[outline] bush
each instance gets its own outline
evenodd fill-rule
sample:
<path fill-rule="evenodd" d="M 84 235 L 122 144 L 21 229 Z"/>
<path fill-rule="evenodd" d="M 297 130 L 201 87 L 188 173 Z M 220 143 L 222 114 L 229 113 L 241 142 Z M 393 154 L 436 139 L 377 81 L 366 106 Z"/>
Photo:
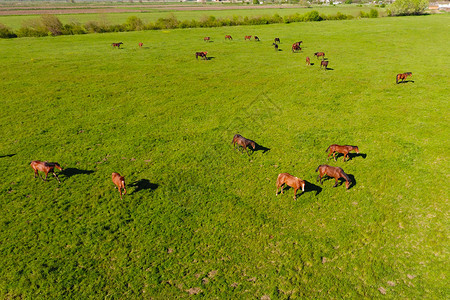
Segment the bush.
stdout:
<path fill-rule="evenodd" d="M 69 24 L 67 24 L 63 25 L 62 32 L 63 35 L 70 35 L 85 34 L 87 33 L 86 29 L 79 23 L 74 23 L 76 22 Z"/>
<path fill-rule="evenodd" d="M 50 32 L 46 29 L 42 23 L 41 19 L 31 19 L 26 21 L 25 21 L 21 28 L 16 32 L 17 36 L 20 37 L 39 37 L 48 36 Z"/>
<path fill-rule="evenodd" d="M 307 22 L 310 21 L 321 21 L 322 19 L 323 18 L 319 15 L 318 11 L 313 10 L 313 11 L 306 13 L 303 17 L 303 21 Z"/>
<path fill-rule="evenodd" d="M 40 20 L 42 25 L 51 35 L 56 36 L 61 35 L 63 30 L 63 25 L 59 19 L 56 16 L 52 15 L 42 15 Z"/>
<path fill-rule="evenodd" d="M 429 1 L 427 0 L 397 0 L 392 4 L 390 6 L 390 15 L 392 16 L 409 15 L 417 15 L 424 14 L 425 10 L 427 9 L 429 5 Z"/>
<path fill-rule="evenodd" d="M 0 38 L 14 38 L 18 36 L 8 27 L 3 24 L 0 23 Z"/>
<path fill-rule="evenodd" d="M 378 18 L 379 15 L 378 10 L 375 9 L 371 9 L 369 13 L 369 18 Z"/>
<path fill-rule="evenodd" d="M 142 30 L 144 29 L 144 25 L 143 21 L 139 18 L 135 16 L 129 16 L 124 26 L 128 31 L 135 31 Z"/>

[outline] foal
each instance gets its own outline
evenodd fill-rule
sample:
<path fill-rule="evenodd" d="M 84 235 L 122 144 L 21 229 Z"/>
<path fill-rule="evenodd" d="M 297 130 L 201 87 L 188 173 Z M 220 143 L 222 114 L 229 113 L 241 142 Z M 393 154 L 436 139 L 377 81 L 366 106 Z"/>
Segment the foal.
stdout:
<path fill-rule="evenodd" d="M 276 195 L 278 195 L 278 190 L 281 186 L 281 193 L 284 194 L 283 191 L 283 186 L 284 184 L 293 188 L 294 188 L 294 200 L 296 200 L 296 196 L 297 190 L 301 188 L 304 193 L 305 181 L 298 178 L 289 174 L 290 173 L 282 173 L 278 175 L 278 176 L 276 184 L 277 186 Z"/>
<path fill-rule="evenodd" d="M 112 175 L 112 180 L 113 182 L 117 187 L 119 191 L 121 200 L 122 200 L 122 189 L 124 189 L 124 195 L 126 194 L 125 181 L 124 177 L 119 174 L 120 173 L 113 172 Z"/>
<path fill-rule="evenodd" d="M 249 139 L 247 139 L 242 136 L 238 134 L 235 134 L 232 141 L 235 149 L 236 147 L 236 143 L 244 148 L 248 155 L 249 155 L 248 150 L 247 152 L 247 147 L 250 146 L 255 150 L 256 148 L 256 143 L 253 141 Z"/>
<path fill-rule="evenodd" d="M 359 154 L 359 150 L 357 146 L 343 145 L 332 144 L 327 148 L 326 153 L 329 149 L 329 155 L 328 153 L 327 160 L 328 160 L 330 155 L 333 154 L 333 157 L 336 162 L 336 158 L 335 156 L 336 152 L 339 153 L 344 154 L 344 163 L 346 160 L 347 157 L 348 159 L 348 154 L 350 151 L 354 151 Z"/>
<path fill-rule="evenodd" d="M 319 171 L 319 174 L 317 178 L 318 182 L 320 178 L 320 182 L 322 185 L 322 180 L 324 175 L 335 178 L 335 185 L 332 187 L 337 187 L 339 178 L 344 178 L 346 182 L 346 188 L 347 190 L 350 186 L 352 182 L 349 176 L 344 172 L 342 168 L 338 167 L 334 167 L 327 165 L 319 165 L 315 171 Z"/>
<path fill-rule="evenodd" d="M 46 181 L 49 172 L 52 172 L 55 177 L 58 181 L 60 184 L 60 181 L 55 172 L 54 171 L 55 166 L 58 169 L 62 171 L 62 167 L 56 162 L 52 162 L 32 161 L 30 164 L 34 171 L 34 177 L 35 179 L 37 174 L 44 181 Z M 46 176 L 45 175 L 45 179 L 44 180 L 38 172 L 39 171 L 44 172 Z"/>

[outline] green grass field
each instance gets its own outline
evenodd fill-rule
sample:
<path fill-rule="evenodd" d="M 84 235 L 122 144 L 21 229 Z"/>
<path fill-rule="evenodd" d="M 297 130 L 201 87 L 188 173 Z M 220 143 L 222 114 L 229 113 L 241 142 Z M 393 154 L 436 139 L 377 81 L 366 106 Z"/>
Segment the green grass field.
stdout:
<path fill-rule="evenodd" d="M 443 299 L 448 297 L 448 231 L 449 63 L 448 14 L 429 16 L 179 30 L 0 40 L 1 89 L 0 196 L 0 297 L 36 299 L 61 298 L 163 299 L 188 298 L 190 293 L 209 299 L 259 299 L 266 295 L 273 299 L 302 298 L 376 298 Z M 326 163 L 341 167 L 355 179 L 351 189 L 333 188 L 334 180 L 326 180 L 322 186 L 316 182 L 316 166 Z M 308 181 L 307 191 L 294 201 L 292 188 L 275 197 L 276 175 L 285 171 Z M 58 161 L 65 169 L 60 175 L 61 185 L 50 175 L 48 182 L 33 178 L 30 160 Z M 362 155 L 347 162 L 326 160 L 326 148 L 333 143 L 358 145 Z M 236 132 L 271 150 L 255 152 L 251 156 L 235 151 L 230 143 Z M 126 176 L 128 194 L 121 200 L 110 179 L 112 171 Z M 321 70 L 313 52 L 325 51 L 330 70 Z M 413 72 L 412 82 L 395 85 L 396 73 Z M 292 53 L 289 46 L 298 39 L 304 41 L 302 53 Z M 195 60 L 195 51 L 208 51 L 209 61 Z M 281 39 L 280 51 L 275 52 L 271 45 L 275 36 Z M 259 35 L 261 42 L 243 41 L 245 35 Z M 111 42 L 124 42 L 123 49 L 112 49 Z M 314 66 L 305 66 L 305 57 L 310 56 Z M 232 34 L 234 41 L 224 41 L 224 34 Z M 210 36 L 214 42 L 204 43 L 203 36 Z"/>

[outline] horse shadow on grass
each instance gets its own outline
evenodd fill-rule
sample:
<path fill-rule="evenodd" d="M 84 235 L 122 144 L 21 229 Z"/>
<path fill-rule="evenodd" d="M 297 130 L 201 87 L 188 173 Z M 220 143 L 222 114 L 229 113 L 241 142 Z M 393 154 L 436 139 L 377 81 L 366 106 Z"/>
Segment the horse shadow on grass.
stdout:
<path fill-rule="evenodd" d="M 208 61 L 216 58 L 214 57 L 210 56 L 205 59 L 208 60 Z"/>
<path fill-rule="evenodd" d="M 94 173 L 94 171 L 92 170 L 85 170 L 74 168 L 65 168 L 67 169 L 62 169 L 64 170 L 60 173 L 62 174 L 66 177 L 71 177 L 75 175 L 81 175 L 86 174 L 88 175 Z"/>
<path fill-rule="evenodd" d="M 270 149 L 270 148 L 265 147 L 257 143 L 255 143 L 255 148 L 253 152 L 262 151 L 263 154 L 271 150 Z"/>
<path fill-rule="evenodd" d="M 0 158 L 12 157 L 16 155 L 15 153 L 13 154 L 1 155 Z"/>
<path fill-rule="evenodd" d="M 412 83 L 416 83 L 415 82 L 414 80 L 406 80 L 398 82 L 398 84 Z"/>
<path fill-rule="evenodd" d="M 327 70 L 331 71 L 335 69 L 327 67 L 326 70 Z"/>
<path fill-rule="evenodd" d="M 305 192 L 309 192 L 309 191 L 313 192 L 313 191 L 317 192 L 315 194 L 316 196 L 320 194 L 323 188 L 310 182 L 305 180 Z"/>
<path fill-rule="evenodd" d="M 148 179 L 140 179 L 128 185 L 131 187 L 135 187 L 135 189 L 130 194 L 130 195 L 138 192 L 142 190 L 147 190 L 149 189 L 153 191 L 157 189 L 159 186 L 159 185 L 155 183 L 151 183 Z"/>
<path fill-rule="evenodd" d="M 359 157 L 363 157 L 361 158 L 366 159 L 367 155 L 368 154 L 362 153 L 348 153 L 346 162 L 350 161 L 354 158 Z M 339 159 L 340 158 L 344 156 L 344 154 L 340 153 L 336 153 L 335 157 L 337 162 Z"/>
<path fill-rule="evenodd" d="M 349 177 L 351 181 L 351 183 L 348 189 L 350 189 L 356 186 L 356 182 L 355 177 L 351 174 L 347 174 Z M 322 178 L 322 182 L 327 181 L 331 179 L 332 179 L 334 183 L 334 177 L 331 177 L 326 175 Z M 346 182 L 344 178 L 339 178 L 338 181 L 338 183 L 336 187 L 342 186 L 344 182 Z M 320 182 L 319 176 L 317 178 L 319 183 L 319 180 Z"/>

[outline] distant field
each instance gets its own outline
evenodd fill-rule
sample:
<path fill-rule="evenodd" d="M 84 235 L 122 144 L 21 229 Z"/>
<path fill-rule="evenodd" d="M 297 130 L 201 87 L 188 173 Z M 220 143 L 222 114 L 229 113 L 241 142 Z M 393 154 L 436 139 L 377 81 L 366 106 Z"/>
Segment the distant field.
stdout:
<path fill-rule="evenodd" d="M 153 22 L 161 18 L 166 18 L 172 14 L 176 16 L 178 20 L 190 20 L 194 19 L 199 20 L 206 17 L 213 16 L 217 18 L 238 16 L 236 17 L 271 15 L 278 14 L 281 16 L 292 15 L 297 13 L 303 14 L 313 9 L 325 14 L 330 14 L 334 15 L 338 12 L 346 14 L 350 14 L 357 17 L 361 11 L 367 12 L 374 8 L 379 10 L 380 15 L 384 15 L 386 9 L 366 5 L 361 7 L 354 5 L 324 6 L 316 6 L 312 8 L 281 8 L 271 8 L 257 9 L 251 8 L 247 9 L 243 6 L 244 9 L 226 9 L 230 6 L 218 6 L 218 10 L 191 10 L 187 11 L 171 10 L 169 6 L 165 9 L 160 8 L 156 9 L 137 10 L 134 12 L 124 12 L 116 13 L 112 12 L 106 13 L 87 13 L 94 10 L 95 6 L 84 13 L 72 14 L 61 12 L 57 14 L 58 18 L 64 23 L 68 23 L 75 22 L 84 23 L 88 21 L 105 21 L 112 24 L 120 24 L 125 23 L 128 17 L 133 16 L 139 17 L 145 22 Z M 12 16 L 4 15 L 0 15 L 0 23 L 4 24 L 13 29 L 17 29 L 21 27 L 24 22 L 31 19 L 39 18 L 39 15 L 16 15 Z M 50 13 L 47 11 L 41 13 Z"/>
<path fill-rule="evenodd" d="M 197 294 L 207 299 L 289 299 L 359 298 L 442 299 L 448 298 L 449 124 L 449 63 L 448 14 L 428 16 L 177 30 L 171 30 L 0 40 L 1 89 L 0 188 L 0 298 L 67 299 L 175 299 Z M 354 180 L 349 191 L 343 185 L 333 188 L 334 179 L 317 184 L 315 168 L 324 163 L 342 167 Z M 275 196 L 275 181 L 280 172 L 288 172 L 308 181 L 305 193 L 293 200 L 293 189 L 286 190 L 284 195 Z M 30 160 L 59 161 L 65 170 L 60 173 L 61 185 L 50 175 L 48 182 L 33 178 Z M 332 143 L 358 145 L 362 154 L 347 162 L 326 160 L 326 148 Z M 269 151 L 258 150 L 250 156 L 233 150 L 231 140 L 235 132 L 252 139 Z M 111 171 L 125 175 L 128 193 L 121 201 L 111 181 Z M 313 52 L 324 51 L 329 62 L 329 70 L 321 70 Z M 395 74 L 408 71 L 414 73 L 407 83 L 395 84 Z M 208 51 L 209 61 L 195 60 L 195 51 Z M 291 44 L 302 39 L 302 53 L 291 53 Z M 261 42 L 243 40 L 244 35 L 259 35 Z M 282 40 L 277 53 L 271 44 L 276 36 Z M 111 42 L 124 42 L 123 49 L 112 49 Z M 305 57 L 310 56 L 314 65 L 305 66 Z M 234 41 L 224 41 L 225 33 L 234 36 Z M 211 43 L 203 42 L 205 36 L 213 38 Z"/>

